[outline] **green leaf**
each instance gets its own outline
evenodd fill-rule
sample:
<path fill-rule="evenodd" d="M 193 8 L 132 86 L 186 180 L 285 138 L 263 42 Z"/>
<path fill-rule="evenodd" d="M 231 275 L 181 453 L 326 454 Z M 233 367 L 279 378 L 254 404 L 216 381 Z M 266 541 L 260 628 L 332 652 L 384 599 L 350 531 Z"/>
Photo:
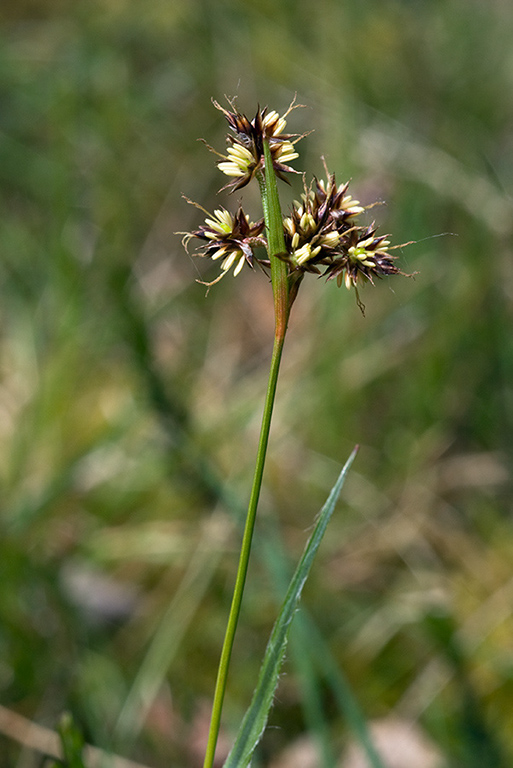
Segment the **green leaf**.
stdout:
<path fill-rule="evenodd" d="M 343 671 L 335 659 L 329 646 L 311 617 L 306 610 L 302 610 L 296 618 L 296 628 L 291 641 L 291 655 L 296 669 L 298 670 L 303 689 L 302 695 L 305 719 L 309 732 L 316 737 L 322 759 L 321 764 L 325 768 L 335 765 L 336 761 L 332 753 L 330 736 L 324 718 L 320 693 L 324 681 L 331 690 L 338 709 L 365 755 L 369 768 L 386 768 L 375 747 L 364 714 L 354 693 Z M 275 520 L 269 517 L 266 522 L 269 526 L 265 544 L 267 559 L 273 581 L 283 595 L 289 577 L 285 554 L 280 544 L 280 540 Z"/>
<path fill-rule="evenodd" d="M 83 736 L 75 724 L 70 713 L 63 713 L 57 730 L 61 741 L 64 759 L 65 768 L 85 768 L 82 756 L 84 744 Z"/>
<path fill-rule="evenodd" d="M 359 447 L 355 447 L 339 476 L 329 496 L 318 517 L 315 527 L 293 576 L 279 614 L 274 626 L 267 646 L 258 681 L 251 703 L 244 717 L 233 747 L 225 763 L 223 768 L 245 768 L 249 765 L 254 751 L 264 731 L 272 704 L 286 647 L 289 629 L 303 589 L 314 559 L 337 501 L 348 471 L 355 457 Z"/>

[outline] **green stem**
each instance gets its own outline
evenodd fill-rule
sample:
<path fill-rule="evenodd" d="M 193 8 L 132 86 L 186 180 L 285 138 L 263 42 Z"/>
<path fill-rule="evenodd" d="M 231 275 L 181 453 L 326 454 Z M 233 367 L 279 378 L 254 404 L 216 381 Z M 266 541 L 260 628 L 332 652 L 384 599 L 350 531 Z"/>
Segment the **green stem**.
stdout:
<path fill-rule="evenodd" d="M 264 410 L 252 489 L 245 524 L 233 597 L 218 670 L 209 735 L 204 764 L 204 768 L 211 768 L 214 761 L 215 750 L 220 726 L 221 713 L 226 687 L 228 671 L 240 610 L 249 561 L 252 540 L 269 436 L 271 418 L 275 395 L 284 338 L 280 340 L 275 338 Z"/>
<path fill-rule="evenodd" d="M 214 761 L 230 661 L 239 617 L 246 578 L 268 444 L 273 407 L 289 312 L 287 264 L 276 256 L 285 252 L 285 246 L 282 219 L 275 175 L 267 139 L 264 143 L 265 161 L 265 178 L 260 173 L 259 180 L 268 239 L 268 252 L 271 264 L 271 277 L 273 289 L 275 313 L 275 335 L 255 468 L 254 476 L 242 541 L 234 590 L 217 676 L 208 740 L 203 768 L 212 768 Z"/>
<path fill-rule="evenodd" d="M 265 180 L 260 173 L 257 178 L 259 182 L 262 196 L 265 223 L 267 229 L 268 249 L 271 265 L 271 277 L 273 289 L 275 313 L 275 337 L 285 338 L 290 307 L 289 300 L 289 288 L 287 264 L 278 255 L 286 253 L 282 216 L 277 187 L 276 176 L 274 171 L 269 143 L 265 139 L 264 144 L 265 170 Z"/>

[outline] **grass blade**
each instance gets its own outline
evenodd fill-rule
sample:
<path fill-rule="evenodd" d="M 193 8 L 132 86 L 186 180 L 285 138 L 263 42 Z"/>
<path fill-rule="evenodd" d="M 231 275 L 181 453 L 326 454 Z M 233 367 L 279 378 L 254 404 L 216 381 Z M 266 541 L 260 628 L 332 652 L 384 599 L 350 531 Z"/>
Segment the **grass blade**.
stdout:
<path fill-rule="evenodd" d="M 348 471 L 357 453 L 357 446 L 343 468 L 328 498 L 319 515 L 314 529 L 291 581 L 281 609 L 272 631 L 266 650 L 253 698 L 240 727 L 233 747 L 225 763 L 223 768 L 245 768 L 249 765 L 254 751 L 264 731 L 279 678 L 279 674 L 285 651 L 289 629 L 303 589 L 314 559 L 337 501 Z"/>
<path fill-rule="evenodd" d="M 332 692 L 339 711 L 365 754 L 368 768 L 385 768 L 383 763 L 373 743 L 364 714 L 346 677 L 333 656 L 331 649 L 307 611 L 303 608 L 296 618 L 296 626 L 291 641 L 291 656 L 295 667 L 298 671 L 302 682 L 305 720 L 310 732 L 315 736 L 321 758 L 321 765 L 325 768 L 334 765 L 336 760 L 332 752 L 328 730 L 323 720 L 322 703 L 319 696 L 323 679 Z M 277 526 L 272 524 L 265 543 L 267 561 L 275 583 L 283 593 L 288 580 L 285 554 L 280 544 Z"/>

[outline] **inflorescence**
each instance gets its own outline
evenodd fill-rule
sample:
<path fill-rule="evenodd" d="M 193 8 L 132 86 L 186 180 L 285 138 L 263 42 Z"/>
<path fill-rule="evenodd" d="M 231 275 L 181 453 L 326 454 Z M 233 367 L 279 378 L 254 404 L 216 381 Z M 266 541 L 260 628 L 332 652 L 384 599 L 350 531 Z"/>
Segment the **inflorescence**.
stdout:
<path fill-rule="evenodd" d="M 363 311 L 357 287 L 367 281 L 374 284 L 374 278 L 397 274 L 406 275 L 395 264 L 397 257 L 389 252 L 401 246 L 391 246 L 387 235 L 377 235 L 374 223 L 368 226 L 357 224 L 358 218 L 366 209 L 348 193 L 349 182 L 337 186 L 335 176 L 325 167 L 326 181 L 315 179 L 309 187 L 304 183 L 300 202 L 295 200 L 289 215 L 282 218 L 287 252 L 279 256 L 288 264 L 290 284 L 297 286 L 307 272 L 325 276 L 327 280 L 336 279 L 338 285 L 355 289 L 358 304 Z M 264 141 L 268 140 L 276 176 L 286 181 L 285 174 L 298 172 L 287 164 L 299 156 L 294 145 L 305 135 L 284 133 L 287 115 L 297 106 L 293 102 L 283 116 L 260 106 L 251 121 L 229 101 L 232 111 L 228 111 L 214 101 L 214 106 L 223 112 L 232 132 L 227 137 L 227 155 L 213 151 L 222 158 L 217 167 L 232 180 L 222 188 L 232 192 L 245 186 L 255 177 L 264 178 Z M 266 270 L 270 260 L 262 249 L 267 246 L 263 219 L 252 223 L 240 206 L 234 215 L 223 208 L 216 209 L 213 215 L 194 203 L 207 214 L 204 225 L 184 235 L 185 248 L 193 237 L 203 241 L 195 254 L 220 261 L 221 273 L 211 285 L 232 270 L 235 277 L 247 263 L 252 269 L 255 264 Z"/>

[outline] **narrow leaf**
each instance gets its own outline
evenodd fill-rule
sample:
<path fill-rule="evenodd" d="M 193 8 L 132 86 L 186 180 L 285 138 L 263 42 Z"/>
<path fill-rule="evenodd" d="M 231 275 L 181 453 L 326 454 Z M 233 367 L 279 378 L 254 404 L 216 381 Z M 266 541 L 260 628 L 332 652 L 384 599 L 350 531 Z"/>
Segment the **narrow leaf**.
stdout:
<path fill-rule="evenodd" d="M 320 697 L 324 682 L 332 691 L 340 713 L 345 719 L 366 757 L 369 768 L 386 768 L 374 745 L 364 714 L 350 685 L 327 643 L 310 615 L 304 608 L 295 620 L 297 625 L 291 641 L 291 655 L 302 679 L 305 724 L 309 725 L 310 732 L 316 737 L 321 755 L 321 767 L 330 768 L 336 761 L 331 749 L 331 742 L 323 715 Z M 282 595 L 289 577 L 286 559 L 274 519 L 268 519 L 268 523 L 270 527 L 265 544 L 267 559 L 273 580 Z"/>
<path fill-rule="evenodd" d="M 233 747 L 225 763 L 223 768 L 247 768 L 251 760 L 254 751 L 264 731 L 279 678 L 279 674 L 285 651 L 289 629 L 303 589 L 314 559 L 337 501 L 348 471 L 355 458 L 358 448 L 356 447 L 343 468 L 328 498 L 319 515 L 314 529 L 291 581 L 281 609 L 272 631 L 266 650 L 257 685 L 250 705 L 244 717 Z"/>
<path fill-rule="evenodd" d="M 70 713 L 67 712 L 62 715 L 61 720 L 58 726 L 58 731 L 61 742 L 65 765 L 69 768 L 85 768 L 82 755 L 84 747 L 84 740 Z"/>

